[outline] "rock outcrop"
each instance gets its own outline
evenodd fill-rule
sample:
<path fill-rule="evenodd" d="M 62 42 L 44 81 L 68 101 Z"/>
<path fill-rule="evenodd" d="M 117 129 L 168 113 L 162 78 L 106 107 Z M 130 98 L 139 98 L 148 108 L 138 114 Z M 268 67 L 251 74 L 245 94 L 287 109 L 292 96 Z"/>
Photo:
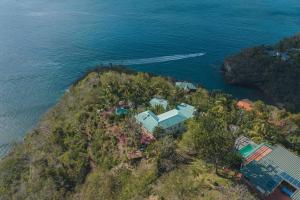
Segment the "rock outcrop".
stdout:
<path fill-rule="evenodd" d="M 285 39 L 273 46 L 261 46 L 245 49 L 237 54 L 225 59 L 222 69 L 226 83 L 256 88 L 263 92 L 264 95 L 274 103 L 274 102 L 278 105 L 282 105 L 292 111 L 300 111 L 300 41 L 300 34 L 293 37 Z"/>

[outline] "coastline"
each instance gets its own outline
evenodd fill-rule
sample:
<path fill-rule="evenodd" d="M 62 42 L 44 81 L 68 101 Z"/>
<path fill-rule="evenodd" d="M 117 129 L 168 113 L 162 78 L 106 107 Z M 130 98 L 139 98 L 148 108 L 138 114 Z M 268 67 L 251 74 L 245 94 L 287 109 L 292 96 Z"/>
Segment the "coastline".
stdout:
<path fill-rule="evenodd" d="M 3 159 L 7 154 L 8 156 L 9 151 L 10 153 L 11 147 L 13 145 L 9 144 L 3 144 L 1 145 L 0 146 L 0 160 Z"/>

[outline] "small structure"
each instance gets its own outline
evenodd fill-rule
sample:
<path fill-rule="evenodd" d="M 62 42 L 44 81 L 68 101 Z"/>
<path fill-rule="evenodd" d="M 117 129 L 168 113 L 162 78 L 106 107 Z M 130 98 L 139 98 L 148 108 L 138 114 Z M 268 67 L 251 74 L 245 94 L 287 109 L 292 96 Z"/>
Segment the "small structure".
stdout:
<path fill-rule="evenodd" d="M 262 144 L 258 145 L 248 139 L 246 140 L 244 136 L 236 141 L 236 148 L 245 160 L 241 169 L 242 178 L 247 184 L 253 188 L 260 194 L 262 198 L 270 200 L 283 200 L 287 199 L 294 200 L 300 200 L 300 158 L 283 147 L 278 145 L 274 146 L 270 146 L 266 144 Z"/>
<path fill-rule="evenodd" d="M 119 116 L 127 115 L 128 114 L 128 110 L 122 107 L 117 107 L 115 110 L 115 114 Z"/>
<path fill-rule="evenodd" d="M 165 132 L 170 134 L 173 133 L 180 132 L 184 130 L 184 122 L 189 119 L 193 117 L 194 117 L 196 110 L 193 106 L 183 103 L 179 105 L 174 109 L 159 115 L 158 116 L 154 114 L 154 113 L 150 111 L 146 111 L 139 114 L 135 116 L 136 120 L 141 124 L 146 132 L 153 133 L 156 127 L 160 127 L 165 130 Z"/>
<path fill-rule="evenodd" d="M 281 59 L 283 61 L 288 61 L 290 58 L 289 54 L 288 53 L 288 52 L 273 51 L 268 51 L 269 55 L 273 57 L 277 57 Z"/>
<path fill-rule="evenodd" d="M 244 136 L 242 136 L 238 137 L 235 141 L 235 149 L 239 151 L 246 146 L 250 144 L 254 144 L 254 142 L 248 138 Z"/>
<path fill-rule="evenodd" d="M 250 100 L 246 99 L 245 99 L 238 101 L 236 105 L 238 108 L 248 111 L 252 111 L 253 109 L 253 104 Z"/>
<path fill-rule="evenodd" d="M 187 82 L 176 82 L 175 85 L 176 87 L 182 89 L 186 91 L 193 91 L 197 90 L 197 88 L 193 83 Z"/>
<path fill-rule="evenodd" d="M 166 110 L 168 106 L 168 101 L 164 99 L 156 98 L 154 98 L 150 100 L 150 105 L 154 108 L 157 106 L 161 106 Z"/>

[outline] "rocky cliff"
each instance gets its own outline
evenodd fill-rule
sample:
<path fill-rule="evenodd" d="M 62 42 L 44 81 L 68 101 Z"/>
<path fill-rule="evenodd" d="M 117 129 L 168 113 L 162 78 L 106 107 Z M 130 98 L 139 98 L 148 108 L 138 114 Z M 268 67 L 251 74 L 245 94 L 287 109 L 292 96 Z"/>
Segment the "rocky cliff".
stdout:
<path fill-rule="evenodd" d="M 261 46 L 245 49 L 239 53 L 225 59 L 222 69 L 223 69 L 225 79 L 228 83 L 233 84 L 256 88 L 262 91 L 265 95 L 267 97 L 277 104 L 282 105 L 292 111 L 300 111 L 300 41 L 300 34 L 289 38 L 287 38 L 272 46 Z"/>

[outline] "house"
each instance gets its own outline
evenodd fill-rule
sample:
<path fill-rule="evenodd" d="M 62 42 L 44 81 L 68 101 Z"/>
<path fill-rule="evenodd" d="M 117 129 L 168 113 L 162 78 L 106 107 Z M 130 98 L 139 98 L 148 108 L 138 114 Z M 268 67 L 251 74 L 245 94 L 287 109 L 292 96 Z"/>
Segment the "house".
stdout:
<path fill-rule="evenodd" d="M 139 114 L 135 116 L 136 120 L 141 124 L 146 132 L 153 133 L 156 127 L 160 127 L 165 130 L 166 133 L 170 134 L 180 132 L 184 130 L 184 122 L 189 119 L 192 118 L 195 114 L 196 110 L 193 106 L 183 103 L 179 104 L 175 109 L 171 110 L 159 115 L 155 115 L 154 113 L 150 111 L 146 111 Z"/>
<path fill-rule="evenodd" d="M 238 101 L 236 105 L 239 109 L 243 109 L 244 110 L 249 111 L 253 110 L 253 104 L 250 100 L 244 99 L 239 101 Z"/>
<path fill-rule="evenodd" d="M 175 85 L 176 87 L 182 89 L 186 91 L 194 91 L 198 88 L 192 83 L 188 82 L 176 82 Z"/>
<path fill-rule="evenodd" d="M 248 139 L 242 138 L 238 138 L 239 142 L 236 142 L 236 148 L 245 160 L 241 169 L 242 178 L 246 183 L 258 192 L 263 199 L 270 200 L 300 200 L 300 157 L 289 151 L 283 147 L 279 145 L 271 146 L 263 143 L 258 145 Z"/>
<path fill-rule="evenodd" d="M 156 98 L 154 98 L 150 100 L 150 105 L 154 108 L 157 106 L 161 106 L 166 110 L 168 106 L 168 101 L 164 99 Z"/>

